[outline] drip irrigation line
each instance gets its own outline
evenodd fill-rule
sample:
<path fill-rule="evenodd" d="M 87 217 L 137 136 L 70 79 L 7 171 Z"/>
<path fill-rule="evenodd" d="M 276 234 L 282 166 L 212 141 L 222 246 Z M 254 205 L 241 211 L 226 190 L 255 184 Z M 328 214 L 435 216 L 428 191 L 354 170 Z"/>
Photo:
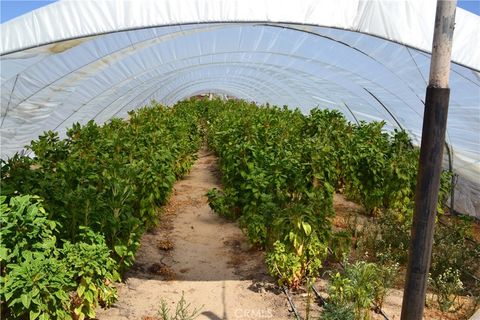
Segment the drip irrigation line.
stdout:
<path fill-rule="evenodd" d="M 374 304 L 374 312 L 375 312 L 383 316 L 384 320 L 389 320 L 388 316 L 382 311 L 382 309 Z"/>
<path fill-rule="evenodd" d="M 316 285 L 312 284 L 312 288 L 315 294 L 320 301 L 323 306 L 326 302 L 325 299 L 321 296 L 318 290 L 315 286 Z"/>
<path fill-rule="evenodd" d="M 282 289 L 285 294 L 287 297 L 289 303 L 295 315 L 296 319 L 297 320 L 302 320 L 302 319 L 299 314 L 293 301 L 289 294 L 288 289 L 284 286 L 282 286 Z"/>

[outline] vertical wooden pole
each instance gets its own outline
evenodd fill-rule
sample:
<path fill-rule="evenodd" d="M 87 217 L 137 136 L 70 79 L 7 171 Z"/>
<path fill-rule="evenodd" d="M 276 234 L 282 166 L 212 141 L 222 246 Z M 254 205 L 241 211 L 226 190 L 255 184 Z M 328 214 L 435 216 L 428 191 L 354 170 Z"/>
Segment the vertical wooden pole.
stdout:
<path fill-rule="evenodd" d="M 430 72 L 429 84 L 426 91 L 426 95 L 419 165 L 415 198 L 415 205 L 412 229 L 412 237 L 409 252 L 409 257 L 403 301 L 401 320 L 423 320 L 423 315 L 428 277 L 431 259 L 434 228 L 442 163 L 450 91 L 448 87 L 452 43 L 456 6 L 456 0 L 438 0 L 436 12 Z"/>

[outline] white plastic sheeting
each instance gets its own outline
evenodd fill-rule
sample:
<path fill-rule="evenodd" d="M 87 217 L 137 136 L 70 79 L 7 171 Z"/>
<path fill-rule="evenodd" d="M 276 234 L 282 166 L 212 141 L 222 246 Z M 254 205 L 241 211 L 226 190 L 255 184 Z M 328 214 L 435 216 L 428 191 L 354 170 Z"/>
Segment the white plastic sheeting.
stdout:
<path fill-rule="evenodd" d="M 388 129 L 399 127 L 407 129 L 417 144 L 420 140 L 425 91 L 428 78 L 436 0 L 403 0 L 365 1 L 341 0 L 329 1 L 305 0 L 218 0 L 98 1 L 61 1 L 0 25 L 1 109 L 1 158 L 10 156 L 46 130 L 56 130 L 62 133 L 75 122 L 85 123 L 92 118 L 101 123 L 113 117 L 124 117 L 128 111 L 143 105 L 152 99 L 170 105 L 187 97 L 205 92 L 217 92 L 253 101 L 301 108 L 305 112 L 316 106 L 340 109 L 352 121 L 386 120 Z M 457 8 L 450 81 L 451 95 L 447 134 L 447 142 L 451 148 L 454 171 L 462 177 L 456 210 L 480 216 L 480 52 L 480 17 Z"/>

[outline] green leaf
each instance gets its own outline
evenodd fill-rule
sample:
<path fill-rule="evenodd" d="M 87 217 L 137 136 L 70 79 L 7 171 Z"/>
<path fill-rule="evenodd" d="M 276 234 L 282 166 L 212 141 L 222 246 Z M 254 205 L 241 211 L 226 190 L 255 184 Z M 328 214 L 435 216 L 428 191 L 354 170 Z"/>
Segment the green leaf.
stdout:
<path fill-rule="evenodd" d="M 13 296 L 14 292 L 12 291 L 8 291 L 5 293 L 5 297 L 6 301 L 9 301 L 12 296 Z"/>
<path fill-rule="evenodd" d="M 123 245 L 116 245 L 114 248 L 115 252 L 120 256 L 121 256 L 121 257 L 125 255 L 127 251 L 127 247 Z"/>
<path fill-rule="evenodd" d="M 82 297 L 84 292 L 85 292 L 85 287 L 86 287 L 83 281 L 83 278 L 81 283 L 80 281 L 80 284 L 77 289 L 77 293 L 79 297 Z"/>
<path fill-rule="evenodd" d="M 40 315 L 40 311 L 37 310 L 37 311 L 30 310 L 29 314 L 29 318 L 30 320 L 34 320 Z"/>
<path fill-rule="evenodd" d="M 302 226 L 304 231 L 307 236 L 311 234 L 312 229 L 310 225 L 311 224 L 309 224 L 306 222 L 302 222 Z"/>
<path fill-rule="evenodd" d="M 94 295 L 92 291 L 85 291 L 85 300 L 92 304 L 93 304 L 94 300 Z"/>
<path fill-rule="evenodd" d="M 38 295 L 39 294 L 39 290 L 36 286 L 31 292 L 31 296 L 34 297 Z"/>
<path fill-rule="evenodd" d="M 8 248 L 2 246 L 1 248 L 0 246 L 0 261 L 4 261 L 8 259 Z"/>
<path fill-rule="evenodd" d="M 21 297 L 21 301 L 24 306 L 28 309 L 30 305 L 31 300 L 31 296 L 28 294 L 22 294 Z"/>

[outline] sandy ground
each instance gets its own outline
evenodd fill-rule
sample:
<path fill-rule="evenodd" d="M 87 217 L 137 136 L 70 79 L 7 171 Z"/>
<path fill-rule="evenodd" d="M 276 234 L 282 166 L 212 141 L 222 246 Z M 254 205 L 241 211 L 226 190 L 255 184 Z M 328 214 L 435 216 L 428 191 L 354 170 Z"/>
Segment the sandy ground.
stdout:
<path fill-rule="evenodd" d="M 206 191 L 214 187 L 220 187 L 215 157 L 204 150 L 199 153 L 199 158 L 188 176 L 175 184 L 174 192 L 166 208 L 160 226 L 143 236 L 134 267 L 127 273 L 125 282 L 118 285 L 119 299 L 112 309 L 98 311 L 97 318 L 102 320 L 151 319 L 156 316 L 162 298 L 174 309 L 183 292 L 186 300 L 193 307 L 201 308 L 201 314 L 197 319 L 223 320 L 258 319 L 290 319 L 286 298 L 283 293 L 276 291 L 273 281 L 266 273 L 263 253 L 249 247 L 246 239 L 237 224 L 219 217 L 212 212 L 207 203 Z"/>

